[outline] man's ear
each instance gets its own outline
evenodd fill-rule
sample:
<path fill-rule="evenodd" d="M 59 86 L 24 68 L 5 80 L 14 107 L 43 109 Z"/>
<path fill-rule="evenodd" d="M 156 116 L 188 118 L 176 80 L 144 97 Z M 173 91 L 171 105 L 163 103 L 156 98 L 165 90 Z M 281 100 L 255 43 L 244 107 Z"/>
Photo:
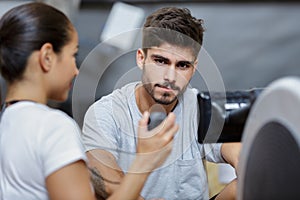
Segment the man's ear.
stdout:
<path fill-rule="evenodd" d="M 194 62 L 193 74 L 194 74 L 197 68 L 198 64 L 198 60 L 197 58 Z"/>
<path fill-rule="evenodd" d="M 52 65 L 53 65 L 55 53 L 53 50 L 53 48 L 52 44 L 48 43 L 45 43 L 40 49 L 39 61 L 40 63 L 41 69 L 45 72 L 51 71 L 50 70 Z"/>
<path fill-rule="evenodd" d="M 146 56 L 143 50 L 142 49 L 138 49 L 136 55 L 136 60 L 137 64 L 140 69 L 144 69 L 143 68 L 145 62 Z"/>

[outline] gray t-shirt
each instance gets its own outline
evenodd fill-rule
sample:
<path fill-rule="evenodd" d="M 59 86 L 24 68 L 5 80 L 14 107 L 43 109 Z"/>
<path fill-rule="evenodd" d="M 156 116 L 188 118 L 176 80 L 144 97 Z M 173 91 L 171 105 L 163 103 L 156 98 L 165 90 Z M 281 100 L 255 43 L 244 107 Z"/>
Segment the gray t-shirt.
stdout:
<path fill-rule="evenodd" d="M 171 154 L 162 166 L 151 173 L 141 193 L 145 199 L 160 198 L 168 200 L 180 200 L 185 199 L 192 200 L 209 199 L 208 190 L 207 178 L 203 162 L 203 158 L 213 162 L 224 162 L 220 153 L 221 144 L 208 144 L 202 145 L 197 142 L 197 135 L 199 115 L 199 110 L 196 97 L 197 91 L 196 89 L 187 88 L 183 95 L 179 98 L 179 102 L 173 112 L 176 114 L 176 122 L 180 127 L 174 138 L 174 144 Z M 134 92 L 138 83 L 136 81 L 116 90 L 108 96 L 103 97 L 92 105 L 88 110 L 85 116 L 83 128 L 83 141 L 87 151 L 95 149 L 103 149 L 113 154 L 122 170 L 126 173 L 135 155 L 137 140 L 137 132 L 138 122 L 142 116 L 137 106 Z"/>

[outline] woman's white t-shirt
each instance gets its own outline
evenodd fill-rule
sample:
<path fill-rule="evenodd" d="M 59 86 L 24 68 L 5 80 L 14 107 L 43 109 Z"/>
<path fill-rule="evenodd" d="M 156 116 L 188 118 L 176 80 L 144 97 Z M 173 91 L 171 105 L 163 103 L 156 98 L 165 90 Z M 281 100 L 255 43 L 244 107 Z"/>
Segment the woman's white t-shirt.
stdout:
<path fill-rule="evenodd" d="M 80 138 L 80 130 L 75 121 L 63 112 L 51 108 L 45 105 L 27 101 L 21 101 L 6 108 L 2 116 L 0 124 L 0 199 L 18 199 L 27 200 L 38 199 L 40 200 L 49 199 L 45 181 L 47 176 L 59 169 L 78 160 L 87 160 Z"/>

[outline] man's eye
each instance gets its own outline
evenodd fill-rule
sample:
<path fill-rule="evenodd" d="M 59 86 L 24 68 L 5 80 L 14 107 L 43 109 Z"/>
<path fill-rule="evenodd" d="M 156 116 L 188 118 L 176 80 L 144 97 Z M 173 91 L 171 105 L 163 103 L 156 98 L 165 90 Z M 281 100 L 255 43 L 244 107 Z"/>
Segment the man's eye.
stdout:
<path fill-rule="evenodd" d="M 162 64 L 166 64 L 165 60 L 161 59 L 154 59 L 155 63 L 162 65 Z"/>
<path fill-rule="evenodd" d="M 191 64 L 183 63 L 179 63 L 177 66 L 178 68 L 182 70 L 186 70 L 192 67 L 192 65 Z"/>

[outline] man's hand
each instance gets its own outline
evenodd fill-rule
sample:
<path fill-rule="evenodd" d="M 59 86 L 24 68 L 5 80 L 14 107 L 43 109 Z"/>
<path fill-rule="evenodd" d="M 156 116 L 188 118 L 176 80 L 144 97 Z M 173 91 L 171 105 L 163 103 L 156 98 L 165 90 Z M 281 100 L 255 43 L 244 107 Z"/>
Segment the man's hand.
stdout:
<path fill-rule="evenodd" d="M 176 118 L 174 113 L 170 113 L 164 121 L 160 125 L 153 129 L 149 131 L 147 127 L 148 126 L 149 114 L 148 112 L 145 112 L 141 120 L 139 121 L 138 134 L 137 156 L 136 158 L 142 162 L 144 166 L 141 166 L 139 172 L 150 172 L 162 164 L 166 160 L 167 156 L 171 153 L 174 135 L 178 131 L 179 127 L 175 122 L 175 118 Z"/>

